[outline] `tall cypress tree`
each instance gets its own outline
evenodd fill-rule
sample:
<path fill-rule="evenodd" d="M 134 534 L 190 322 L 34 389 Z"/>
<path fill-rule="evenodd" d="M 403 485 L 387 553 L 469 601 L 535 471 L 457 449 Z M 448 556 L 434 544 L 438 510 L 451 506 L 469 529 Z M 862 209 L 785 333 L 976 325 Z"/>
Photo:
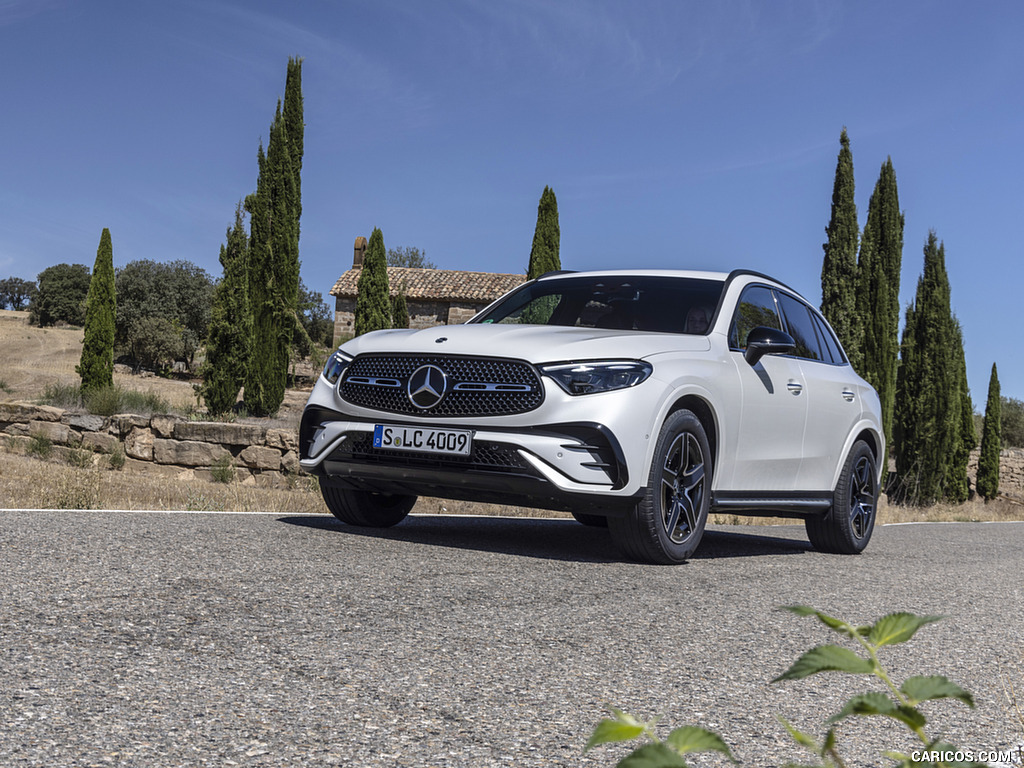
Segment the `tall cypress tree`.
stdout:
<path fill-rule="evenodd" d="M 81 392 L 113 385 L 113 351 L 115 331 L 116 300 L 115 279 L 112 256 L 112 242 L 109 229 L 103 228 L 94 267 L 90 281 L 86 302 L 83 348 L 79 365 L 75 368 L 81 379 Z"/>
<path fill-rule="evenodd" d="M 945 499 L 955 503 L 963 503 L 969 499 L 970 486 L 967 471 L 971 451 L 976 447 L 976 441 L 973 414 L 973 407 L 968 384 L 962 329 L 956 317 L 952 316 L 950 321 L 952 325 L 950 356 L 950 363 L 955 380 L 955 399 L 959 401 L 951 404 L 956 411 L 952 416 L 954 423 L 955 439 L 950 446 L 950 457 L 944 489 Z"/>
<path fill-rule="evenodd" d="M 392 311 L 390 299 L 386 260 L 386 252 L 382 233 L 379 228 L 375 228 L 369 239 L 357 285 L 357 300 L 354 319 L 354 332 L 356 336 L 376 330 L 392 328 Z"/>
<path fill-rule="evenodd" d="M 924 270 L 918 282 L 915 300 L 907 310 L 901 350 L 902 360 L 899 368 L 894 426 L 894 451 L 899 485 L 896 498 L 903 503 L 929 505 L 943 498 L 946 480 L 950 473 L 951 449 L 957 447 L 962 405 L 961 381 L 951 353 L 956 340 L 950 305 L 950 290 L 945 264 L 944 247 L 931 232 L 924 250 Z"/>
<path fill-rule="evenodd" d="M 993 363 L 990 378 L 987 401 L 983 424 L 983 430 L 976 485 L 978 492 L 987 502 L 997 497 L 999 488 L 999 466 L 1001 447 L 1001 396 L 996 364 Z"/>
<path fill-rule="evenodd" d="M 298 322 L 297 312 L 299 269 L 300 196 L 303 137 L 301 81 L 301 59 L 289 59 L 284 108 L 278 103 L 265 156 L 261 146 L 258 157 L 259 173 L 256 192 L 246 199 L 246 209 L 251 216 L 249 285 L 253 320 L 252 358 L 245 384 L 245 404 L 254 415 L 266 415 L 276 412 L 284 398 L 291 344 Z"/>
<path fill-rule="evenodd" d="M 822 298 L 821 311 L 836 332 L 854 368 L 859 371 L 862 366 L 862 347 L 863 330 L 857 314 L 856 296 L 857 286 L 857 251 L 859 231 L 854 193 L 853 161 L 847 132 L 844 126 L 840 138 L 841 147 L 838 156 L 833 189 L 830 221 L 826 229 L 827 242 L 823 244 L 824 255 L 821 277 Z"/>
<path fill-rule="evenodd" d="M 895 172 L 890 157 L 882 166 L 879 178 L 869 202 L 868 216 L 862 238 L 858 265 L 857 304 L 864 335 L 862 347 L 861 375 L 877 390 L 881 401 L 883 428 L 887 436 L 892 435 L 898 361 L 900 351 L 899 332 L 900 307 L 899 295 L 903 240 L 904 217 L 900 210 Z"/>
<path fill-rule="evenodd" d="M 219 259 L 223 269 L 223 276 L 215 288 L 211 311 L 211 319 L 206 346 L 206 361 L 201 371 L 203 383 L 196 388 L 211 415 L 227 413 L 234 407 L 239 392 L 245 382 L 251 350 L 253 321 L 249 301 L 248 268 L 248 243 L 243 224 L 242 206 L 236 208 L 234 227 L 227 230 L 226 245 L 221 246 Z"/>
<path fill-rule="evenodd" d="M 527 274 L 528 279 L 533 279 L 551 271 L 561 270 L 559 253 L 560 237 L 557 202 L 554 192 L 546 185 L 539 202 L 537 219 Z"/>

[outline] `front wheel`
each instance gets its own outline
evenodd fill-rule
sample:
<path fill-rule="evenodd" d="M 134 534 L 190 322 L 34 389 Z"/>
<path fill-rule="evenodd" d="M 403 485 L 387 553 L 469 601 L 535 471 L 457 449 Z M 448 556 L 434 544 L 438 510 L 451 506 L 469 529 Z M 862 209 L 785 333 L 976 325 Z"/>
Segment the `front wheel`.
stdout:
<path fill-rule="evenodd" d="M 609 517 L 608 522 L 610 531 L 620 549 L 630 558 L 655 564 L 676 564 L 684 562 L 692 555 L 701 541 L 709 513 L 712 476 L 712 458 L 705 429 L 695 414 L 688 410 L 681 410 L 669 415 L 659 435 L 644 497 L 625 517 Z"/>
<path fill-rule="evenodd" d="M 338 488 L 321 477 L 320 482 L 321 493 L 328 508 L 335 517 L 346 524 L 364 527 L 390 527 L 402 522 L 417 501 L 417 496 L 381 494 Z"/>
<path fill-rule="evenodd" d="M 876 517 L 879 492 L 877 465 L 873 452 L 864 441 L 858 441 L 853 446 L 842 471 L 833 494 L 832 506 L 823 516 L 806 519 L 805 524 L 809 540 L 814 548 L 823 552 L 839 554 L 859 554 L 867 546 L 873 531 Z"/>

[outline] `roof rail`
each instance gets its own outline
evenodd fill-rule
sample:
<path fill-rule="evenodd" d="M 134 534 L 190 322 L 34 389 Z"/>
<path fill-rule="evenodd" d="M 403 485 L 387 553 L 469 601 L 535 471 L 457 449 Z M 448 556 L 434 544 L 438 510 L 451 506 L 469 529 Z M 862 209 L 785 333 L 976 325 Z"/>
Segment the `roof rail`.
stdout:
<path fill-rule="evenodd" d="M 801 295 L 798 291 L 780 280 L 776 278 L 763 273 L 752 270 L 744 269 L 736 269 L 729 273 L 726 283 L 730 283 L 736 278 L 743 276 L 751 276 L 769 280 L 787 289 L 797 295 Z"/>
<path fill-rule="evenodd" d="M 554 276 L 566 274 L 573 274 L 578 270 L 555 270 L 544 273 L 535 279 L 542 279 Z"/>

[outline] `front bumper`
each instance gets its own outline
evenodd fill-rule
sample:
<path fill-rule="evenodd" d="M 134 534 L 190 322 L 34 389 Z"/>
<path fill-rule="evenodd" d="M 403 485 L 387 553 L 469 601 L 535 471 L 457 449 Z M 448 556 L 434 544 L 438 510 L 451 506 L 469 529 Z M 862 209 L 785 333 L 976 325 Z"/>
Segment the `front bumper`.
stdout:
<path fill-rule="evenodd" d="M 602 514 L 621 514 L 638 501 L 636 497 L 623 493 L 630 477 L 622 448 L 608 427 L 591 422 L 514 427 L 473 427 L 473 451 L 467 456 L 374 449 L 371 441 L 375 423 L 402 424 L 402 418 L 389 415 L 369 422 L 325 408 L 309 407 L 304 413 L 300 429 L 301 467 L 337 487 L 381 493 L 418 495 Z"/>

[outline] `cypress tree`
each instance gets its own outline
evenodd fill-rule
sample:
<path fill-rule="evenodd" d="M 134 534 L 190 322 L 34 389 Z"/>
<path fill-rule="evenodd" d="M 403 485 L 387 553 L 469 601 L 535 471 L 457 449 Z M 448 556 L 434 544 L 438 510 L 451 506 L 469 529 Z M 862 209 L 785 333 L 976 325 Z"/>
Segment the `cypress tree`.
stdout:
<path fill-rule="evenodd" d="M 897 383 L 898 396 L 896 405 L 894 451 L 899 485 L 896 498 L 903 503 L 930 505 L 943 497 L 945 484 L 950 473 L 951 448 L 956 449 L 962 410 L 961 380 L 951 357 L 951 351 L 955 342 L 944 247 L 931 232 L 924 250 L 924 269 L 918 283 L 915 301 L 908 307 L 901 348 L 902 357 Z"/>
<path fill-rule="evenodd" d="M 405 285 L 402 285 L 399 291 L 393 298 L 391 302 L 392 308 L 392 327 L 396 329 L 405 329 L 409 328 L 409 318 L 406 294 L 407 290 Z"/>
<path fill-rule="evenodd" d="M 284 398 L 292 340 L 299 322 L 297 315 L 299 268 L 300 195 L 303 136 L 301 82 L 301 59 L 289 59 L 284 106 L 278 103 L 265 156 L 261 145 L 258 157 L 259 173 L 256 192 L 246 199 L 246 209 L 251 216 L 249 285 L 253 322 L 252 357 L 245 385 L 245 404 L 253 415 L 266 415 L 276 412 Z"/>
<path fill-rule="evenodd" d="M 392 312 L 390 300 L 386 260 L 386 252 L 382 233 L 379 228 L 375 228 L 369 239 L 357 285 L 357 300 L 354 321 L 354 332 L 356 336 L 373 331 L 392 328 Z"/>
<path fill-rule="evenodd" d="M 561 270 L 559 253 L 560 237 L 557 202 L 554 192 L 546 185 L 539 202 L 537 219 L 527 274 L 528 279 L 533 279 L 551 271 Z"/>
<path fill-rule="evenodd" d="M 115 331 L 116 300 L 115 281 L 112 256 L 112 243 L 109 229 L 103 228 L 86 300 L 83 348 L 79 365 L 75 368 L 81 379 L 81 392 L 113 385 L 113 351 Z"/>
<path fill-rule="evenodd" d="M 211 311 L 211 320 L 206 346 L 206 361 L 201 371 L 203 382 L 197 389 L 198 394 L 202 397 L 210 414 L 228 413 L 235 405 L 239 391 L 245 382 L 251 350 L 253 321 L 249 301 L 248 266 L 248 243 L 243 224 L 242 205 L 236 208 L 234 227 L 227 230 L 226 245 L 221 246 L 219 259 L 223 269 L 223 275 L 214 292 Z"/>
<path fill-rule="evenodd" d="M 950 458 L 944 492 L 946 500 L 956 503 L 963 503 L 969 499 L 970 487 L 967 469 L 971 451 L 976 447 L 976 439 L 973 415 L 973 407 L 968 384 L 962 330 L 958 320 L 953 316 L 950 321 L 952 325 L 952 341 L 950 351 L 950 361 L 955 381 L 955 401 L 953 407 L 956 411 L 953 415 L 955 439 L 951 444 Z"/>
<path fill-rule="evenodd" d="M 857 305 L 864 334 L 860 374 L 877 390 L 881 401 L 883 428 L 887 436 L 892 435 L 899 350 L 899 294 L 903 239 L 904 217 L 900 211 L 895 173 L 890 158 L 883 165 L 869 204 L 868 215 L 862 239 L 858 266 Z"/>
<path fill-rule="evenodd" d="M 976 485 L 978 492 L 987 502 L 997 497 L 999 488 L 999 466 L 1001 447 L 1001 405 L 1000 388 L 996 364 L 993 363 L 984 418 Z"/>
<path fill-rule="evenodd" d="M 833 189 L 830 221 L 826 229 L 827 242 L 823 244 L 824 255 L 821 277 L 822 298 L 821 311 L 835 331 L 856 371 L 862 367 L 861 342 L 863 331 L 857 315 L 856 295 L 857 287 L 857 251 L 859 231 L 854 193 L 853 161 L 847 132 L 844 126 L 840 138 L 841 148 L 838 156 Z"/>

